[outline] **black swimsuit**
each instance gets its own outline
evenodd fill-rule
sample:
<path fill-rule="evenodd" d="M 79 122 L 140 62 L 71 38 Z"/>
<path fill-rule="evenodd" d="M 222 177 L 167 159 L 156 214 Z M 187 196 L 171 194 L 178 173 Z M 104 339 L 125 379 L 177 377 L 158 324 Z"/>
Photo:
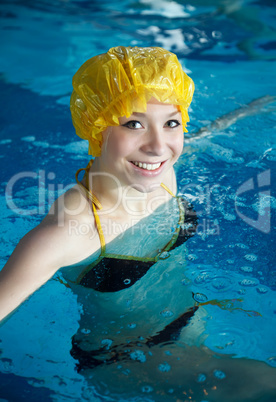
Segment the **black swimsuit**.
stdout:
<path fill-rule="evenodd" d="M 187 241 L 189 237 L 193 236 L 196 229 L 197 222 L 197 218 L 193 209 L 183 198 L 179 198 L 179 203 L 182 211 L 185 211 L 185 226 L 184 223 L 184 213 L 180 213 L 180 221 L 176 230 L 170 241 L 156 257 L 152 258 L 145 258 L 114 254 L 109 254 L 102 252 L 99 258 L 93 263 L 86 267 L 77 279 L 77 283 L 85 287 L 93 289 L 102 292 L 116 292 L 131 286 L 145 275 L 150 268 L 160 259 L 164 259 L 165 253 L 177 247 Z"/>

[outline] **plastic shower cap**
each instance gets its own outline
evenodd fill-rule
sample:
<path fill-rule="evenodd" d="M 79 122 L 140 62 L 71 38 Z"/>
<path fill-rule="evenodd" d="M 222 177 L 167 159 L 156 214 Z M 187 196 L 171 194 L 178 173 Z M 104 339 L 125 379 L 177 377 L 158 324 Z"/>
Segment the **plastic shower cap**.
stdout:
<path fill-rule="evenodd" d="M 102 133 L 107 127 L 119 125 L 118 117 L 128 117 L 134 112 L 146 112 L 148 102 L 153 96 L 160 102 L 178 105 L 181 112 L 184 131 L 186 132 L 186 124 L 189 120 L 187 109 L 191 102 L 194 90 L 194 84 L 191 78 L 187 76 L 178 60 L 176 55 L 160 47 L 124 47 L 120 46 L 111 49 L 106 53 L 91 58 L 82 65 L 73 77 L 73 92 L 71 97 L 70 106 L 73 124 L 78 136 L 89 141 L 89 149 L 88 153 L 94 156 L 100 156 L 102 143 Z"/>

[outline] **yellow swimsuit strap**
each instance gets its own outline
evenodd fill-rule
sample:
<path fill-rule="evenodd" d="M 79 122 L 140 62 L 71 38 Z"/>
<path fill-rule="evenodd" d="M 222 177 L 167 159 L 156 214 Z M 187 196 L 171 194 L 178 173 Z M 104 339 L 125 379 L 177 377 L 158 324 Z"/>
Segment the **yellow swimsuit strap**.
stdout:
<path fill-rule="evenodd" d="M 75 176 L 77 182 L 91 201 L 92 203 L 92 207 L 95 220 L 97 229 L 98 230 L 101 246 L 101 253 L 105 253 L 105 241 L 100 221 L 97 211 L 97 209 L 101 210 L 102 209 L 102 205 L 101 204 L 96 197 L 92 192 L 90 188 L 89 181 L 89 170 L 93 163 L 93 158 L 88 164 L 86 168 L 82 168 L 77 171 Z M 78 178 L 79 174 L 81 171 L 85 171 L 85 174 L 86 186 L 85 186 L 80 182 Z"/>
<path fill-rule="evenodd" d="M 103 233 L 99 217 L 97 211 L 97 209 L 101 210 L 102 209 L 102 205 L 101 204 L 96 197 L 92 192 L 90 188 L 89 181 L 89 170 L 92 165 L 94 160 L 92 158 L 88 164 L 86 168 L 82 168 L 77 171 L 75 177 L 76 175 L 76 180 L 77 182 L 85 192 L 88 197 L 91 201 L 95 220 L 100 240 L 101 248 L 101 255 L 104 255 L 106 247 L 105 239 Z M 85 174 L 86 186 L 85 186 L 80 182 L 78 178 L 79 174 L 81 171 L 85 171 Z M 161 185 L 172 197 L 176 197 L 175 196 L 171 191 L 165 184 L 161 183 Z"/>
<path fill-rule="evenodd" d="M 98 209 L 102 209 L 101 203 L 100 203 L 96 197 L 92 192 L 90 189 L 89 184 L 89 174 L 88 176 L 89 170 L 93 162 L 93 160 L 91 160 L 88 164 L 86 168 L 84 168 L 78 169 L 75 175 L 76 180 L 77 182 L 85 192 L 88 197 L 92 202 L 92 204 L 95 204 Z M 81 171 L 85 171 L 86 185 L 85 187 L 82 182 L 80 182 L 78 178 L 79 174 Z"/>
<path fill-rule="evenodd" d="M 161 183 L 161 187 L 163 187 L 172 197 L 176 197 L 172 192 L 165 184 Z"/>

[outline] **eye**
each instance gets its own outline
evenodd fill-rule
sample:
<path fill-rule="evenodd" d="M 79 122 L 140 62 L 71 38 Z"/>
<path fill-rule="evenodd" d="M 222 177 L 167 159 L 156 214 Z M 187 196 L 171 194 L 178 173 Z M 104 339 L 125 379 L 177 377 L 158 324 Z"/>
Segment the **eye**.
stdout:
<path fill-rule="evenodd" d="M 170 120 L 165 123 L 165 127 L 174 128 L 180 126 L 181 123 L 177 120 Z"/>
<path fill-rule="evenodd" d="M 132 121 L 129 121 L 123 124 L 122 126 L 126 127 L 130 129 L 134 129 L 132 130 L 143 128 L 142 124 L 138 121 L 134 120 L 130 120 Z"/>

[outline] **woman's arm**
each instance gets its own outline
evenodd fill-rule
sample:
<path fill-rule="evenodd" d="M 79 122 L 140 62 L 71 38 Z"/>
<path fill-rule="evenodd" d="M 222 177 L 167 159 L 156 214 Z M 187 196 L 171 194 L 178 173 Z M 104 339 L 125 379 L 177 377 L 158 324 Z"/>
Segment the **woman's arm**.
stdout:
<path fill-rule="evenodd" d="M 46 218 L 38 226 L 28 233 L 22 238 L 12 254 L 10 258 L 0 273 L 0 321 L 12 312 L 29 296 L 52 277 L 60 267 L 71 265 L 91 255 L 99 246 L 97 236 L 92 235 L 95 229 L 93 218 L 88 212 L 89 205 L 82 200 L 83 208 L 78 211 L 82 195 L 77 190 L 71 190 L 54 203 L 54 204 Z M 79 233 L 76 228 L 84 222 L 89 222 L 89 232 L 85 234 Z"/>
<path fill-rule="evenodd" d="M 34 229 L 22 238 L 5 266 L 0 273 L 0 320 L 12 312 L 16 308 L 31 294 L 52 277 L 59 268 L 59 254 L 57 245 L 59 236 L 53 228 L 47 227 L 41 227 L 40 225 Z"/>

